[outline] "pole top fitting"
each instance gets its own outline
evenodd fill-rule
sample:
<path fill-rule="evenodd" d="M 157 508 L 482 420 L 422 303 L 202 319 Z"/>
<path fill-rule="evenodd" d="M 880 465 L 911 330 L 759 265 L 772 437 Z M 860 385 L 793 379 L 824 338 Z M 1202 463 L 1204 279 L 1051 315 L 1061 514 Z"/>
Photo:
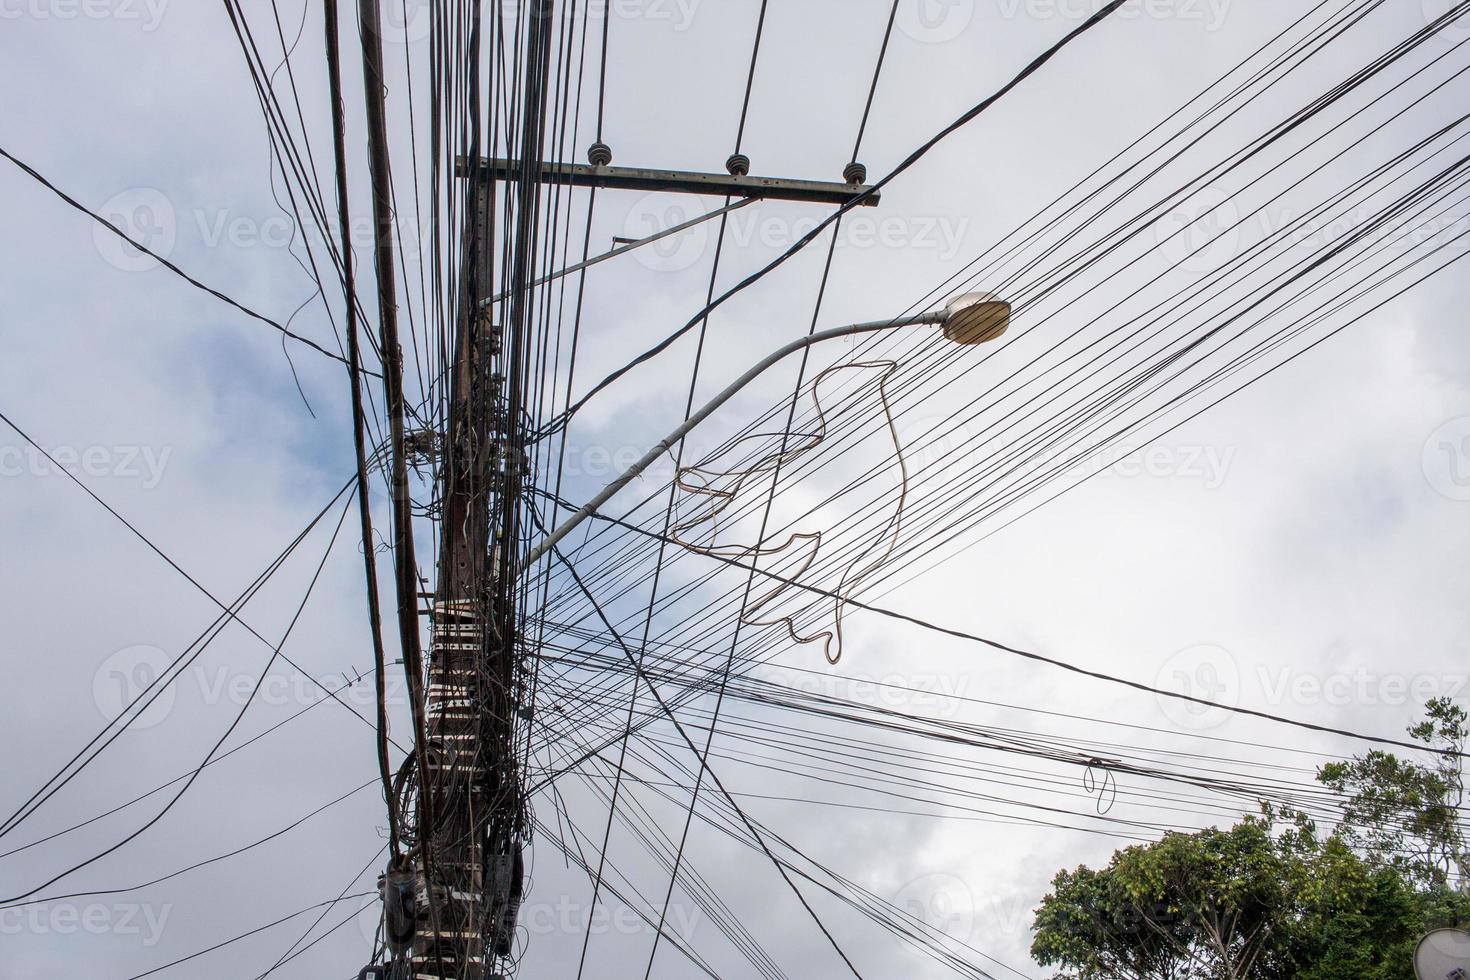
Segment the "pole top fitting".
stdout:
<path fill-rule="evenodd" d="M 606 167 L 612 162 L 612 152 L 609 146 L 601 141 L 597 141 L 590 146 L 587 155 L 589 163 L 595 167 Z"/>
<path fill-rule="evenodd" d="M 742 153 L 734 153 L 726 160 L 726 169 L 732 176 L 741 177 L 748 176 L 750 169 L 750 160 L 748 156 Z"/>
<path fill-rule="evenodd" d="M 867 172 L 865 165 L 857 161 L 853 161 L 846 165 L 842 174 L 845 181 L 850 184 L 856 185 L 860 185 L 866 182 Z"/>

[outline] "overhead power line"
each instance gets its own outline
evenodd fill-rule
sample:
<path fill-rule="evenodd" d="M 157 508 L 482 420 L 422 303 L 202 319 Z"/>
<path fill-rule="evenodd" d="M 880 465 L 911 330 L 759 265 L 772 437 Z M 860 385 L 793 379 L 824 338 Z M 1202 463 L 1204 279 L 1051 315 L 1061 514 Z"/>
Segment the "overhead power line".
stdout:
<path fill-rule="evenodd" d="M 345 365 L 348 361 L 340 355 L 323 348 L 313 340 L 295 333 L 279 322 L 255 311 L 219 290 L 205 284 L 168 259 L 128 235 L 116 226 L 69 195 L 28 164 L 20 160 L 1 146 L 0 154 L 71 207 L 89 217 L 103 228 L 129 245 L 148 255 L 161 265 L 193 286 L 260 322 L 265 323 L 285 336 Z M 363 369 L 366 373 L 377 377 L 377 373 Z"/>
<path fill-rule="evenodd" d="M 1169 690 L 1100 671 L 1091 670 L 1069 662 L 1009 645 L 993 639 L 844 596 L 827 589 L 790 579 L 748 563 L 715 553 L 700 551 L 701 555 L 746 572 L 752 572 L 777 583 L 835 601 L 841 601 L 852 607 L 957 639 L 978 643 L 995 650 L 1099 680 L 1121 685 L 1158 696 L 1327 734 L 1332 734 L 1372 743 L 1463 758 L 1465 753 L 1449 750 L 1432 749 L 1422 744 L 1367 734 L 1341 728 L 1309 722 Z M 594 512 L 593 517 L 648 537 L 659 538 L 656 533 L 626 521 Z"/>

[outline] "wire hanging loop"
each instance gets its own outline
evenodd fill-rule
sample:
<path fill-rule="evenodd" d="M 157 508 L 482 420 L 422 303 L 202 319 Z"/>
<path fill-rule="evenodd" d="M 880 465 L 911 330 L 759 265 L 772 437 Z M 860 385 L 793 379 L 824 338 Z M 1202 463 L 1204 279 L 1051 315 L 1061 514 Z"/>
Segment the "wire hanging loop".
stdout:
<path fill-rule="evenodd" d="M 899 365 L 892 359 L 841 363 L 824 369 L 811 381 L 811 397 L 816 418 L 816 429 L 787 438 L 783 432 L 783 448 L 758 456 L 753 464 L 724 471 L 709 467 L 710 458 L 678 468 L 674 484 L 681 491 L 706 503 L 693 515 L 670 526 L 670 538 L 686 550 L 731 561 L 748 561 L 755 567 L 762 558 L 800 556 L 793 571 L 776 577 L 778 584 L 749 598 L 739 612 L 739 623 L 751 626 L 781 625 L 797 644 L 820 642 L 828 664 L 838 664 L 842 654 L 844 617 L 848 600 L 861 583 L 885 566 L 894 552 L 902 530 L 909 483 L 908 463 L 897 429 L 887 388 Z M 878 370 L 877 399 L 891 443 L 899 477 L 896 506 L 875 537 L 872 547 L 859 554 L 843 571 L 832 596 L 833 628 L 802 634 L 795 621 L 800 612 L 763 618 L 762 612 L 791 587 L 798 586 L 822 553 L 825 531 L 791 531 L 776 545 L 763 540 L 751 545 L 716 543 L 722 518 L 750 480 L 769 474 L 775 480 L 783 468 L 821 447 L 828 433 L 828 417 L 820 392 L 822 384 L 835 373 L 847 369 Z M 773 433 L 753 433 L 735 439 L 728 450 L 749 441 L 770 438 Z"/>
<path fill-rule="evenodd" d="M 1099 758 L 1088 759 L 1082 778 L 1083 790 L 1090 795 L 1097 794 L 1096 809 L 1098 814 L 1106 814 L 1112 809 L 1116 802 L 1118 791 L 1117 783 L 1112 768 L 1112 763 L 1118 760 L 1106 760 Z"/>

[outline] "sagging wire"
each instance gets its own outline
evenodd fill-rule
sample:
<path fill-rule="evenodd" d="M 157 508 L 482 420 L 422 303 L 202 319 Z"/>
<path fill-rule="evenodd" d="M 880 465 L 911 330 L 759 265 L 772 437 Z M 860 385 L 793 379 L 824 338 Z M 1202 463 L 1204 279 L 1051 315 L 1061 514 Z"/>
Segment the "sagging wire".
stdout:
<path fill-rule="evenodd" d="M 901 533 L 909 483 L 909 470 L 886 387 L 900 365 L 894 360 L 843 362 L 826 368 L 814 377 L 810 389 L 816 423 L 813 429 L 786 441 L 784 448 L 759 457 L 749 465 L 723 471 L 711 467 L 712 456 L 677 470 L 674 481 L 678 490 L 709 502 L 699 513 L 672 524 L 669 534 L 673 541 L 688 551 L 733 561 L 751 561 L 806 551 L 796 570 L 783 581 L 751 598 L 738 612 L 739 623 L 752 626 L 782 625 L 794 643 L 805 644 L 820 642 L 825 659 L 831 664 L 840 662 L 843 644 L 843 622 L 848 596 L 890 559 Z M 826 440 L 828 409 L 824 407 L 820 389 L 825 380 L 845 370 L 879 370 L 876 384 L 878 403 L 891 441 L 899 479 L 897 506 L 874 540 L 881 552 L 870 562 L 862 553 L 844 570 L 830 599 L 834 612 L 832 628 L 804 634 L 796 630 L 795 614 L 763 618 L 761 613 L 816 563 L 823 543 L 823 531 L 791 531 L 779 544 L 769 545 L 763 540 L 751 545 L 716 545 L 721 517 L 751 479 L 775 472 L 817 449 Z M 707 525 L 710 544 L 703 544 L 685 534 Z M 747 441 L 768 438 L 768 433 L 742 435 L 730 448 Z"/>

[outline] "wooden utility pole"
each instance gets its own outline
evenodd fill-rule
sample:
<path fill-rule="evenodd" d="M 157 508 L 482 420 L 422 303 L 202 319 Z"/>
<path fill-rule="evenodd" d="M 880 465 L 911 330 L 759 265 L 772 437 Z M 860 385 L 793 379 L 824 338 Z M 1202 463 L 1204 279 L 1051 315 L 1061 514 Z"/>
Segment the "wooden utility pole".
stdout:
<path fill-rule="evenodd" d="M 426 692 L 421 686 L 416 575 L 408 491 L 401 357 L 397 341 L 389 177 L 378 0 L 359 0 L 377 236 L 377 263 L 386 397 L 391 424 L 394 533 L 401 637 L 415 712 L 415 752 L 400 770 L 394 788 L 405 825 L 398 834 L 407 857 L 382 879 L 389 964 L 364 970 L 364 977 L 423 980 L 492 980 L 496 961 L 510 954 L 522 889 L 527 807 L 516 738 L 525 703 L 520 630 L 524 541 L 521 510 L 528 434 L 520 426 L 527 400 L 542 185 L 549 183 L 743 197 L 830 203 L 877 203 L 853 167 L 843 183 L 748 177 L 749 160 L 736 153 L 723 175 L 614 168 L 606 146 L 594 146 L 591 166 L 547 164 L 544 155 L 553 35 L 554 0 L 522 0 L 518 33 L 523 37 L 514 144 L 507 159 L 480 159 L 479 10 L 472 14 L 472 67 L 467 83 L 469 151 L 456 172 L 466 180 L 463 239 L 448 384 L 446 429 L 435 438 L 440 537 Z M 490 258 L 498 253 L 507 256 L 498 278 Z"/>
<path fill-rule="evenodd" d="M 542 154 L 553 28 L 551 0 L 531 0 L 522 6 L 525 42 L 519 143 L 530 177 L 519 184 L 504 232 L 510 240 L 505 323 L 499 325 L 484 300 L 492 285 L 494 186 L 468 180 L 461 273 L 464 286 L 455 318 L 447 426 L 439 442 L 441 534 L 426 705 L 428 750 L 419 770 L 417 793 L 434 817 L 417 829 L 422 871 L 418 929 L 411 956 L 413 977 L 449 980 L 490 980 L 493 961 L 510 953 L 523 882 L 524 791 L 514 736 L 519 705 L 518 588 L 514 573 L 519 537 L 525 436 L 518 424 L 525 396 L 531 281 L 538 244 L 539 188 L 534 169 Z M 478 146 L 478 68 L 470 81 L 472 147 Z"/>

